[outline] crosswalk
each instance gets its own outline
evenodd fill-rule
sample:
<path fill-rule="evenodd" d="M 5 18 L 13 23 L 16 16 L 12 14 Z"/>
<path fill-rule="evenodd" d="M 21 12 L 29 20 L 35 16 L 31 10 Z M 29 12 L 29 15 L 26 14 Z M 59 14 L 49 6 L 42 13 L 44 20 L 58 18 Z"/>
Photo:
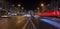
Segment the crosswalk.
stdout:
<path fill-rule="evenodd" d="M 33 22 L 32 21 L 30 17 L 25 24 L 22 29 L 26 29 L 28 23 L 29 23 L 33 24 L 30 26 L 33 26 L 34 29 L 38 29 L 37 28 Z M 28 26 L 29 26 L 29 25 L 28 24 Z"/>

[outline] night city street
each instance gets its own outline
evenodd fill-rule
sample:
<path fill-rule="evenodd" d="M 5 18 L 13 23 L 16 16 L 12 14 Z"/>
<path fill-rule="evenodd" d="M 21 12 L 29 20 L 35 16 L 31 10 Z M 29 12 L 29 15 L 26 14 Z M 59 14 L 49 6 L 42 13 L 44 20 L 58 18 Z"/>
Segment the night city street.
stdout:
<path fill-rule="evenodd" d="M 60 0 L 0 0 L 0 29 L 60 29 Z"/>

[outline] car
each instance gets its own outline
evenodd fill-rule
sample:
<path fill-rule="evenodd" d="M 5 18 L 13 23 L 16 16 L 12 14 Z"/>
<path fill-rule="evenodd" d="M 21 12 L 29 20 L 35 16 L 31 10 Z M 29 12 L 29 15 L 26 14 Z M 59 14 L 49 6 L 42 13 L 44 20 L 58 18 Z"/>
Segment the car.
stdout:
<path fill-rule="evenodd" d="M 22 16 L 26 17 L 30 17 L 32 16 L 28 14 L 26 14 Z"/>
<path fill-rule="evenodd" d="M 4 15 L 2 16 L 0 17 L 2 18 L 10 18 L 12 16 Z"/>

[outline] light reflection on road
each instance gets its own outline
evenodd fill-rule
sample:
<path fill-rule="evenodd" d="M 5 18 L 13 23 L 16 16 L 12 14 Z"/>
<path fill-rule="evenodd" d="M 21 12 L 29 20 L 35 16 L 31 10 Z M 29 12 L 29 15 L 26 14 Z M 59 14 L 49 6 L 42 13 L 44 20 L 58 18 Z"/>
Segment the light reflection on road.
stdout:
<path fill-rule="evenodd" d="M 40 19 L 40 20 L 52 25 L 58 28 L 60 28 L 60 23 L 58 23 L 58 22 L 47 19 Z"/>

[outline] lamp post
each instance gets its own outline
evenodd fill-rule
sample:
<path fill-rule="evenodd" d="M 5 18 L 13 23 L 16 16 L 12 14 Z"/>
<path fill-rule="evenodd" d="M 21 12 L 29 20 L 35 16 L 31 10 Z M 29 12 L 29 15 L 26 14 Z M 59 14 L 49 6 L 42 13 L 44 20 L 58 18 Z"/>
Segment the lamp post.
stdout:
<path fill-rule="evenodd" d="M 17 10 L 21 12 L 20 8 L 21 10 L 21 4 L 17 4 L 19 10 Z"/>
<path fill-rule="evenodd" d="M 24 7 L 23 6 L 21 11 L 23 12 Z"/>
<path fill-rule="evenodd" d="M 38 14 L 40 10 L 40 9 L 38 6 L 37 10 L 38 8 Z"/>
<path fill-rule="evenodd" d="M 42 13 L 43 12 L 45 11 L 45 7 L 43 2 L 41 5 L 42 9 Z"/>
<path fill-rule="evenodd" d="M 22 6 L 20 5 L 22 4 L 18 4 L 18 7 Z"/>
<path fill-rule="evenodd" d="M 44 5 L 42 2 L 41 6 L 43 7 Z"/>

